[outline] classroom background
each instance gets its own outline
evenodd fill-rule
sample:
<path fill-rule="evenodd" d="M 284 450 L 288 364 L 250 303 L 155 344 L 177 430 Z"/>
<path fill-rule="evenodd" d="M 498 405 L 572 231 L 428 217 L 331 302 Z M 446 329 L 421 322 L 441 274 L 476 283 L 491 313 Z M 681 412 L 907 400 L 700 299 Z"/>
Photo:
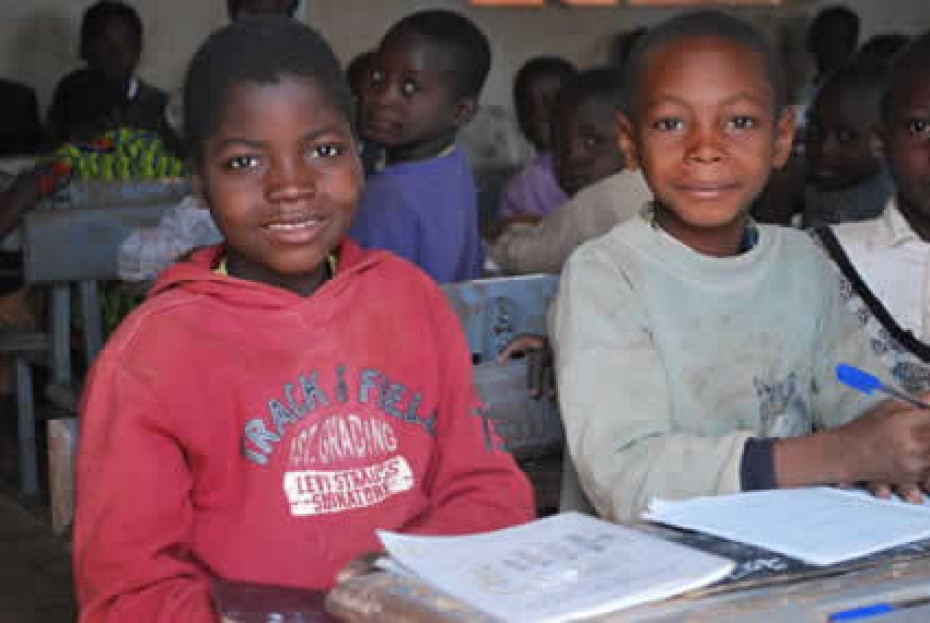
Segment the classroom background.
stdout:
<path fill-rule="evenodd" d="M 511 83 L 514 73 L 527 58 L 543 53 L 562 56 L 583 67 L 605 63 L 611 35 L 641 26 L 650 26 L 681 10 L 677 8 L 605 7 L 570 7 L 551 2 L 541 8 L 470 7 L 470 0 L 303 0 L 297 15 L 321 31 L 332 44 L 343 62 L 375 45 L 389 25 L 408 13 L 427 8 L 444 8 L 459 11 L 475 21 L 491 40 L 494 61 L 481 102 L 511 108 Z M 26 2 L 0 1 L 0 75 L 35 87 L 43 112 L 49 104 L 54 86 L 61 76 L 81 64 L 77 57 L 77 40 L 81 15 L 93 0 L 30 0 Z M 737 12 L 770 32 L 784 53 L 795 88 L 803 83 L 811 69 L 804 52 L 804 30 L 810 18 L 826 5 L 845 4 L 861 16 L 861 41 L 881 32 L 895 31 L 916 35 L 930 23 L 930 3 L 926 0 L 782 0 L 779 6 L 741 7 Z M 225 2 L 210 0 L 128 0 L 139 12 L 145 28 L 145 41 L 139 73 L 148 82 L 167 91 L 180 85 L 187 61 L 207 33 L 226 23 Z"/>

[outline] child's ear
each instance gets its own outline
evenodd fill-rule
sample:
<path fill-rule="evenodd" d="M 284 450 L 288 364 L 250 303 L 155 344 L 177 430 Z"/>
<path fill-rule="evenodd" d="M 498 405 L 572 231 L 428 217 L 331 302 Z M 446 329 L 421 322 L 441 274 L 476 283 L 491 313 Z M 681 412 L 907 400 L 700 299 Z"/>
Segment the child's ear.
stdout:
<path fill-rule="evenodd" d="M 775 136 L 773 154 L 773 168 L 782 168 L 787 163 L 792 151 L 795 135 L 795 114 L 793 108 L 789 106 L 785 106 L 779 113 L 776 121 L 775 130 Z"/>
<path fill-rule="evenodd" d="M 477 113 L 479 108 L 477 101 L 473 98 L 459 98 L 456 104 L 455 117 L 456 124 L 459 128 L 463 127 L 471 121 Z"/>
<path fill-rule="evenodd" d="M 634 133 L 633 124 L 623 112 L 619 112 L 615 114 L 615 123 L 617 127 L 617 139 L 619 148 L 623 156 L 625 168 L 633 170 L 640 168 L 638 151 Z"/>

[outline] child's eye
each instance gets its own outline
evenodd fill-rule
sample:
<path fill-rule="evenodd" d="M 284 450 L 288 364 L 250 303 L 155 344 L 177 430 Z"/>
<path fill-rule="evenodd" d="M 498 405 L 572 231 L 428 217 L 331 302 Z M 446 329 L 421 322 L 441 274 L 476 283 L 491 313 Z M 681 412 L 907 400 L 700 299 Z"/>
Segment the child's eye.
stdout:
<path fill-rule="evenodd" d="M 335 157 L 341 155 L 345 150 L 343 146 L 334 144 L 327 143 L 314 146 L 311 150 L 311 157 L 326 159 Z"/>
<path fill-rule="evenodd" d="M 661 131 L 674 131 L 683 129 L 684 123 L 682 119 L 676 118 L 664 118 L 653 121 L 652 128 Z"/>
<path fill-rule="evenodd" d="M 259 160 L 257 157 L 250 155 L 239 155 L 228 159 L 224 162 L 223 167 L 228 170 L 236 170 L 254 168 L 259 165 Z"/>
<path fill-rule="evenodd" d="M 384 82 L 385 76 L 383 71 L 376 69 L 371 71 L 369 78 L 369 85 L 378 85 Z"/>
<path fill-rule="evenodd" d="M 748 116 L 735 116 L 728 123 L 728 127 L 739 130 L 746 130 L 756 127 L 757 123 L 755 118 Z"/>
<path fill-rule="evenodd" d="M 916 137 L 923 134 L 925 137 L 930 136 L 930 122 L 925 119 L 914 119 L 909 121 L 908 120 L 906 127 L 909 134 Z"/>
<path fill-rule="evenodd" d="M 419 85 L 415 81 L 409 80 L 405 80 L 402 84 L 401 88 L 402 92 L 405 96 L 410 96 L 414 94 L 420 90 Z"/>

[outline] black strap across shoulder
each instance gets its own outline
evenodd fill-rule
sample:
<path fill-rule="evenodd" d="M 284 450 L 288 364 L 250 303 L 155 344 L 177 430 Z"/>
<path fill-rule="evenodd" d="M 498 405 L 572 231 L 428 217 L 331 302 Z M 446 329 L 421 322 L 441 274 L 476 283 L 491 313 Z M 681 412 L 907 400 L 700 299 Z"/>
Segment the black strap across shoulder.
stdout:
<path fill-rule="evenodd" d="M 813 229 L 815 233 L 850 284 L 875 317 L 898 343 L 925 362 L 930 362 L 930 346 L 914 336 L 912 332 L 902 328 L 869 288 L 851 262 L 842 246 L 830 226 L 823 225 Z"/>

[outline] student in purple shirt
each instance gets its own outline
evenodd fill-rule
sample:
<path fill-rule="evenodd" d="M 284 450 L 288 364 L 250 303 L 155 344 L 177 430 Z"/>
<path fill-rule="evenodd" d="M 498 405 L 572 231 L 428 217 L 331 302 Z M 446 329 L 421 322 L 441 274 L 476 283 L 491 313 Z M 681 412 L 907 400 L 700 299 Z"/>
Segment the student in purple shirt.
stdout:
<path fill-rule="evenodd" d="M 469 280 L 480 275 L 483 258 L 478 230 L 477 191 L 471 169 L 463 154 L 453 145 L 458 131 L 471 120 L 477 109 L 477 100 L 490 67 L 490 46 L 485 36 L 468 19 L 449 11 L 433 10 L 415 13 L 399 21 L 388 31 L 375 54 L 369 79 L 361 93 L 360 132 L 362 139 L 385 147 L 387 167 L 368 180 L 349 234 L 364 247 L 388 249 L 411 261 L 441 283 Z"/>
<path fill-rule="evenodd" d="M 498 217 L 504 221 L 525 218 L 542 218 L 567 201 L 568 197 L 560 188 L 553 169 L 551 134 L 551 109 L 556 93 L 566 81 L 577 73 L 574 66 L 562 58 L 547 56 L 533 58 L 526 62 L 517 73 L 514 82 L 514 102 L 521 130 L 525 137 L 536 149 L 537 155 L 516 175 L 510 180 L 502 193 Z"/>

